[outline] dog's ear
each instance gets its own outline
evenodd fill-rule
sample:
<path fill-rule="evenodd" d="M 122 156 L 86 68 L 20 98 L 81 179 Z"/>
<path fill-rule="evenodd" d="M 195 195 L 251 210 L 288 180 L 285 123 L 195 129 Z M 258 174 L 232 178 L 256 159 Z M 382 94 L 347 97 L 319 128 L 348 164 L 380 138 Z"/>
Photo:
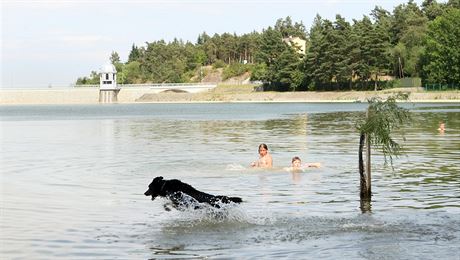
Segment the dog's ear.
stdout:
<path fill-rule="evenodd" d="M 153 180 L 153 182 L 157 182 L 163 180 L 163 177 L 161 176 L 157 176 L 159 177 L 155 177 Z"/>

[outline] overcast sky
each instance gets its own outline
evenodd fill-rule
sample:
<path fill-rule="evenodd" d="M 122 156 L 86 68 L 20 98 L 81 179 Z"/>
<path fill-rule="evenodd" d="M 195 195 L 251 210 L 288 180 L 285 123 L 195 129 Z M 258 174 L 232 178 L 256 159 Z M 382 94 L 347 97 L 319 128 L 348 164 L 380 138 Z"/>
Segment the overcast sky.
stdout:
<path fill-rule="evenodd" d="M 145 43 L 163 39 L 169 41 L 176 38 L 195 43 L 198 35 L 204 31 L 211 36 L 215 33 L 221 34 L 227 32 L 239 35 L 253 31 L 261 32 L 265 28 L 274 25 L 277 19 L 290 16 L 294 22 L 302 21 L 308 30 L 316 14 L 326 19 L 334 20 L 336 14 L 342 14 L 350 23 L 353 18 L 360 19 L 378 5 L 392 12 L 394 7 L 408 1 L 398 0 L 260 0 L 79 0 L 70 1 L 60 0 L 1 0 L 1 88 L 41 88 L 50 86 L 59 87 L 68 86 L 76 81 L 77 77 L 88 76 L 92 70 L 98 70 L 109 58 L 112 51 L 119 52 L 122 62 L 126 61 L 132 44 L 145 47 Z M 415 1 L 419 6 L 422 0 Z"/>

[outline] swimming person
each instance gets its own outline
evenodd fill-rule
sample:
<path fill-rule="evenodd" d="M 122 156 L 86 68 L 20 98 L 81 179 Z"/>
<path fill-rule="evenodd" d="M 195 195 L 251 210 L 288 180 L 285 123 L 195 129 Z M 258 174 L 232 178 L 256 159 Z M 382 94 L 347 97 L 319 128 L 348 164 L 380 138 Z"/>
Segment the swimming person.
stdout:
<path fill-rule="evenodd" d="M 268 148 L 266 144 L 263 143 L 259 145 L 258 154 L 259 152 L 259 159 L 253 162 L 252 162 L 250 166 L 256 168 L 272 168 L 273 166 L 273 162 L 272 157 L 268 151 Z"/>
<path fill-rule="evenodd" d="M 292 158 L 291 163 L 291 167 L 284 168 L 287 170 L 293 173 L 298 173 L 303 171 L 301 163 L 301 161 L 300 157 L 296 156 Z M 294 176 L 293 176 L 294 178 L 297 177 L 298 180 L 299 176 Z"/>
<path fill-rule="evenodd" d="M 301 169 L 301 161 L 300 157 L 296 156 L 292 158 L 291 163 L 291 168 L 292 170 L 296 170 Z"/>
<path fill-rule="evenodd" d="M 444 133 L 445 131 L 445 123 L 442 121 L 441 120 L 438 130 L 440 133 Z"/>
<path fill-rule="evenodd" d="M 294 156 L 291 161 L 291 167 L 288 167 L 287 170 L 290 171 L 302 171 L 303 169 L 312 167 L 314 168 L 318 168 L 322 165 L 319 163 L 305 163 L 303 166 L 300 157 L 296 156 Z"/>

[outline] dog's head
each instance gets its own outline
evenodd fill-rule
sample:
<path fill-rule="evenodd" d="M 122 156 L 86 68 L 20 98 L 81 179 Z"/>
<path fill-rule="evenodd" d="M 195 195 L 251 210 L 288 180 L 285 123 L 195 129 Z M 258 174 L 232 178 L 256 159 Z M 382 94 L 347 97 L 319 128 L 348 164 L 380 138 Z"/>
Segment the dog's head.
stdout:
<path fill-rule="evenodd" d="M 143 194 L 146 196 L 152 196 L 152 200 L 153 200 L 158 196 L 160 195 L 162 189 L 165 182 L 165 181 L 162 176 L 160 176 L 155 178 L 154 178 L 152 182 L 151 182 L 148 187 L 150 188 Z"/>

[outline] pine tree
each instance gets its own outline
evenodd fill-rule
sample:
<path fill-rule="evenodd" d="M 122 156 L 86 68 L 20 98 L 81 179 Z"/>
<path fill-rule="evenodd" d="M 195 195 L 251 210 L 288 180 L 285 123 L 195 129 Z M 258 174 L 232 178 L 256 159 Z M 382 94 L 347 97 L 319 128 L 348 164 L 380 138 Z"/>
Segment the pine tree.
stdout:
<path fill-rule="evenodd" d="M 282 40 L 281 33 L 269 26 L 268 29 L 264 30 L 261 37 L 259 50 L 256 54 L 256 61 L 262 63 L 266 64 L 267 68 L 267 75 L 263 76 L 263 80 L 268 83 L 271 84 L 276 82 L 276 68 L 275 64 L 281 55 L 288 47 Z"/>
<path fill-rule="evenodd" d="M 133 44 L 130 52 L 128 58 L 128 62 L 137 61 L 141 58 L 141 52 L 139 48 L 134 44 Z"/>
<path fill-rule="evenodd" d="M 310 43 L 306 56 L 304 64 L 304 72 L 307 86 L 309 90 L 316 90 L 321 82 L 319 75 L 315 72 L 319 72 L 319 67 L 321 55 L 322 55 L 320 47 L 321 45 L 323 32 L 323 21 L 321 16 L 317 15 L 314 19 L 313 24 L 310 30 Z"/>

